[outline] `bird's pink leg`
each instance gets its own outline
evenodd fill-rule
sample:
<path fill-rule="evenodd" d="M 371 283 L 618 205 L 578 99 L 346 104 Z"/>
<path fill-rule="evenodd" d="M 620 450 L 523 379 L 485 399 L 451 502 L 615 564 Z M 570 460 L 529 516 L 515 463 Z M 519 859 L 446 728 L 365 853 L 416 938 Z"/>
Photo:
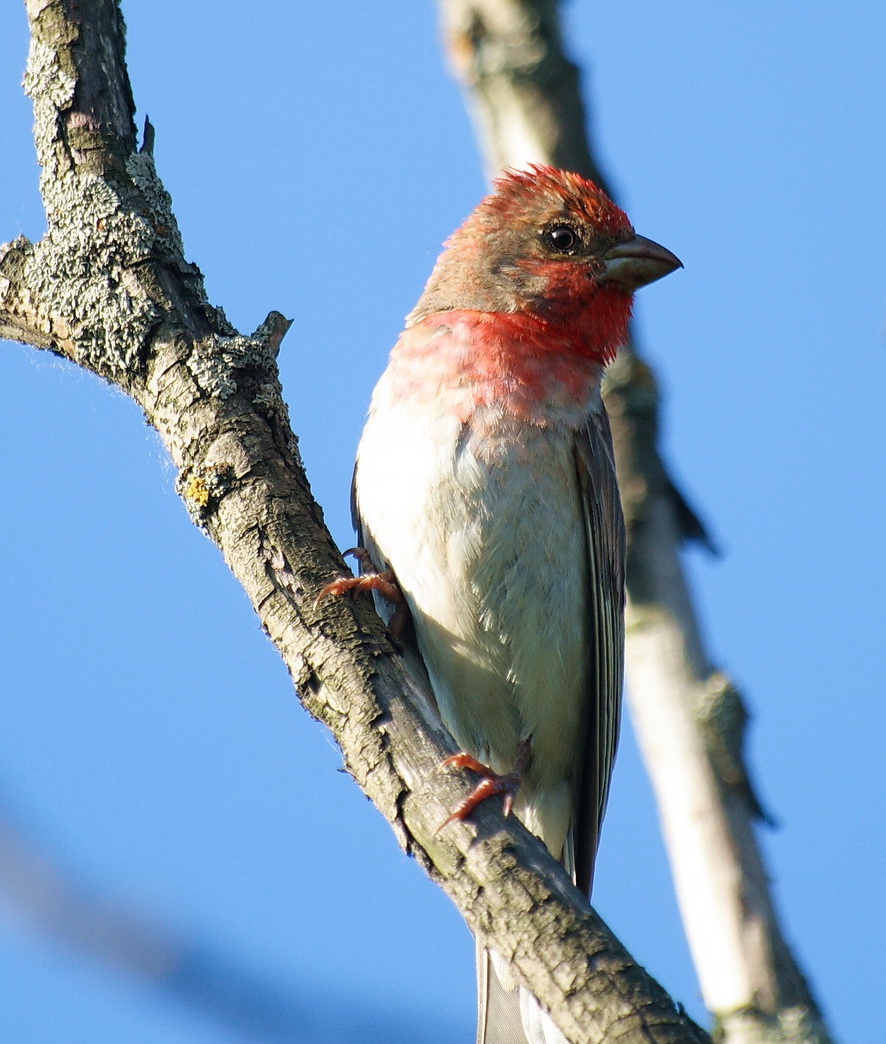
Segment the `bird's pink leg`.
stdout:
<path fill-rule="evenodd" d="M 531 743 L 529 739 L 521 741 L 514 767 L 510 773 L 500 775 L 472 756 L 464 752 L 446 758 L 441 764 L 440 768 L 452 766 L 469 769 L 482 777 L 481 781 L 474 790 L 453 812 L 438 829 L 442 829 L 455 820 L 464 820 L 482 802 L 492 796 L 499 794 L 503 795 L 503 811 L 505 816 L 509 816 L 524 773 L 531 759 Z"/>
<path fill-rule="evenodd" d="M 315 606 L 327 597 L 331 596 L 338 597 L 350 592 L 376 591 L 396 606 L 387 627 L 393 637 L 401 637 L 407 620 L 407 609 L 403 593 L 392 570 L 379 571 L 365 548 L 353 548 L 344 552 L 345 556 L 351 555 L 359 560 L 363 573 L 358 577 L 341 577 L 325 585 L 318 594 L 315 600 Z"/>

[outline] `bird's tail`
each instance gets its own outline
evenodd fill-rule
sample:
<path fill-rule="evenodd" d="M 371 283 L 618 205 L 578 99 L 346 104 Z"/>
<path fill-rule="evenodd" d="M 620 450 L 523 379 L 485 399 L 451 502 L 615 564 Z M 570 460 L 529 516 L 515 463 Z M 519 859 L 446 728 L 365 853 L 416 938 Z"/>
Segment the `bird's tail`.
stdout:
<path fill-rule="evenodd" d="M 477 1044 L 570 1044 L 532 993 L 514 982 L 506 962 L 496 953 L 487 949 L 477 938 L 478 1023 Z M 569 829 L 560 859 L 575 883 L 578 876 L 576 864 L 575 837 L 574 830 Z M 584 886 L 591 892 L 593 861 L 586 871 Z"/>
<path fill-rule="evenodd" d="M 570 1044 L 530 992 L 514 983 L 504 961 L 477 941 L 478 1025 L 477 1044 Z"/>

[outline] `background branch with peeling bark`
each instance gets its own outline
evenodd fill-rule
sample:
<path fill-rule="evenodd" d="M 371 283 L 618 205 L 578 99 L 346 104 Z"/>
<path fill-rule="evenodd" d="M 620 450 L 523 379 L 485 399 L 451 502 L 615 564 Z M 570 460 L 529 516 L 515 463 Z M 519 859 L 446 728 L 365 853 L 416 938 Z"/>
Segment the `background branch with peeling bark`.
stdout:
<path fill-rule="evenodd" d="M 468 935 L 390 844 L 390 837 L 332 771 L 336 757 L 294 711 L 250 615 L 207 544 L 183 525 L 160 454 L 125 401 L 51 362 L 8 347 L 3 357 L 4 432 L 17 433 L 4 456 L 4 481 L 28 494 L 4 497 L 5 517 L 23 518 L 6 543 L 18 550 L 43 531 L 37 550 L 9 559 L 8 665 L 22 659 L 5 697 L 6 770 L 49 809 L 80 858 L 164 905 L 299 966 L 298 934 L 327 943 L 311 953 L 310 974 L 335 974 L 347 988 L 418 998 L 470 1035 L 471 956 Z M 846 611 L 831 619 L 828 644 L 854 648 L 877 619 L 851 612 L 868 504 L 827 455 L 851 442 L 859 462 L 879 444 L 865 431 L 877 378 L 858 384 L 821 354 L 833 322 L 873 376 L 879 355 L 867 353 L 865 309 L 846 313 L 839 301 L 864 301 L 874 269 L 859 273 L 827 216 L 814 222 L 820 240 L 804 254 L 830 257 L 826 285 L 823 273 L 776 256 L 804 257 L 803 236 L 829 187 L 863 165 L 859 146 L 845 139 L 838 179 L 821 155 L 789 192 L 785 174 L 802 155 L 807 131 L 796 118 L 812 100 L 788 91 L 754 98 L 769 83 L 804 85 L 789 63 L 815 68 L 816 13 L 811 11 L 770 70 L 762 39 L 781 40 L 780 13 L 768 12 L 764 27 L 736 16 L 718 48 L 724 20 L 648 9 L 627 25 L 622 14 L 571 5 L 577 50 L 594 56 L 597 120 L 635 221 L 683 254 L 690 265 L 684 285 L 643 300 L 641 318 L 657 317 L 650 347 L 665 359 L 676 453 L 731 553 L 722 569 L 700 576 L 714 627 L 765 713 L 755 746 L 766 757 L 766 796 L 789 828 L 772 842 L 792 926 L 840 1027 L 853 1026 L 871 932 L 858 937 L 851 983 L 828 938 L 851 930 L 869 866 L 858 806 L 838 800 L 847 762 L 856 795 L 870 778 L 872 731 L 856 728 L 865 701 L 864 656 L 838 665 L 815 632 L 821 591 L 845 592 Z M 129 11 L 137 94 L 158 125 L 158 153 L 191 249 L 239 327 L 255 328 L 259 303 L 297 316 L 280 358 L 314 484 L 345 547 L 347 486 L 353 448 L 371 385 L 444 237 L 483 193 L 469 139 L 434 51 L 432 12 L 410 3 L 380 32 L 368 11 L 342 20 L 320 10 L 298 27 L 304 53 L 285 35 L 239 21 L 230 37 L 210 36 L 203 10 Z M 622 751 L 600 870 L 599 900 L 648 964 L 693 1000 L 650 833 L 643 834 L 629 740 Z M 839 140 L 841 113 L 864 111 L 833 71 L 842 39 L 860 90 L 871 36 L 845 19 L 830 19 L 826 35 L 833 45 L 816 124 L 835 106 L 831 127 Z M 31 116 L 22 105 L 3 123 L 4 176 L 20 178 L 3 201 L 34 199 L 35 179 L 26 133 Z M 852 401 L 837 439 L 826 439 L 813 413 L 791 413 L 796 438 L 779 425 L 787 387 L 806 402 Z M 67 1031 L 97 990 L 103 1018 L 131 1019 L 125 1001 L 80 978 L 65 1011 Z M 9 1018 L 51 1019 L 26 999 L 43 970 L 17 956 L 7 970 L 13 981 L 28 968 Z M 819 537 L 829 534 L 820 476 L 844 511 L 839 578 Z M 11 20 L 0 45 L 18 47 L 3 64 L 12 105 L 24 50 L 20 25 Z M 40 238 L 36 207 L 16 202 L 2 228 Z M 871 228 L 860 178 L 840 221 Z M 753 391 L 753 421 L 767 449 L 757 449 L 735 400 L 738 386 Z M 134 1040 L 157 1018 L 143 1002 L 141 1019 L 109 1035 Z M 835 722 L 819 693 L 856 693 Z M 729 124 L 755 143 L 738 155 L 722 141 Z M 753 506 L 776 491 L 782 526 Z M 344 89 L 330 70 L 344 58 L 354 71 Z M 789 728 L 797 742 L 787 762 L 779 738 Z M 301 99 L 284 117 L 269 98 Z M 267 19 L 282 27 L 289 13 L 271 7 Z M 735 92 L 750 61 L 755 81 Z M 717 608 L 733 588 L 731 616 Z M 178 652 L 167 668 L 163 646 Z"/>

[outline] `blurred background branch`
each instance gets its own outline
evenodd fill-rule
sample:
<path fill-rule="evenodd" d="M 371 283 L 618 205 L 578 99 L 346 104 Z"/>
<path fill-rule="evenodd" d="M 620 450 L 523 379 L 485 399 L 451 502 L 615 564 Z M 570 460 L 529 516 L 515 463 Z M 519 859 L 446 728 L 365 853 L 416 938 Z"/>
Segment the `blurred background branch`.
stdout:
<path fill-rule="evenodd" d="M 74 874 L 58 850 L 39 844 L 22 824 L 34 816 L 13 816 L 7 796 L 0 792 L 0 912 L 8 925 L 40 936 L 44 941 L 117 976 L 124 976 L 197 1013 L 227 1035 L 234 1034 L 236 1039 L 298 1044 L 409 1044 L 419 1038 L 432 1044 L 449 1044 L 456 1030 L 436 1020 L 411 1021 L 399 1011 L 366 1007 L 342 984 L 285 980 L 252 968 L 208 939 L 194 937 L 135 910 Z"/>

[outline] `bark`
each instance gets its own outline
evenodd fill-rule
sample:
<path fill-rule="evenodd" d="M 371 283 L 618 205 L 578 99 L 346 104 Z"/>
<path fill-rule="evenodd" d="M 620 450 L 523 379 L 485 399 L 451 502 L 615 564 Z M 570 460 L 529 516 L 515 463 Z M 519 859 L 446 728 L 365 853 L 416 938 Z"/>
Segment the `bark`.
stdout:
<path fill-rule="evenodd" d="M 687 538 L 711 545 L 700 522 L 672 482 L 658 450 L 659 397 L 655 376 L 631 344 L 609 369 L 604 392 L 613 427 L 620 488 L 629 533 L 626 667 L 630 711 L 656 795 L 685 927 L 704 998 L 715 1019 L 718 1038 L 729 1044 L 824 1044 L 831 1041 L 816 1002 L 781 932 L 754 824 L 765 817 L 753 791 L 741 752 L 747 715 L 741 696 L 726 676 L 714 669 L 705 651 L 679 553 Z M 576 171 L 606 186 L 590 148 L 577 68 L 564 53 L 557 0 L 440 0 L 446 42 L 455 72 L 464 85 L 490 174 L 533 163 L 549 163 Z"/>
<path fill-rule="evenodd" d="M 186 260 L 170 201 L 153 168 L 150 127 L 139 151 L 125 66 L 123 21 L 115 0 L 27 0 L 32 37 L 26 84 L 35 108 L 35 134 L 49 231 L 38 244 L 20 238 L 0 249 L 0 335 L 60 354 L 121 388 L 137 401 L 162 438 L 179 473 L 178 488 L 193 519 L 218 545 L 287 666 L 305 707 L 332 730 L 342 749 L 347 769 L 390 822 L 401 845 L 453 899 L 470 926 L 511 962 L 516 977 L 536 994 L 574 1044 L 606 1041 L 687 1044 L 709 1040 L 627 954 L 539 842 L 488 802 L 469 823 L 438 829 L 470 784 L 434 769 L 455 748 L 426 695 L 408 675 L 369 602 L 314 601 L 319 588 L 345 569 L 309 489 L 280 390 L 275 355 L 290 323 L 275 312 L 252 334 L 242 336 L 207 300 L 200 271 Z"/>

